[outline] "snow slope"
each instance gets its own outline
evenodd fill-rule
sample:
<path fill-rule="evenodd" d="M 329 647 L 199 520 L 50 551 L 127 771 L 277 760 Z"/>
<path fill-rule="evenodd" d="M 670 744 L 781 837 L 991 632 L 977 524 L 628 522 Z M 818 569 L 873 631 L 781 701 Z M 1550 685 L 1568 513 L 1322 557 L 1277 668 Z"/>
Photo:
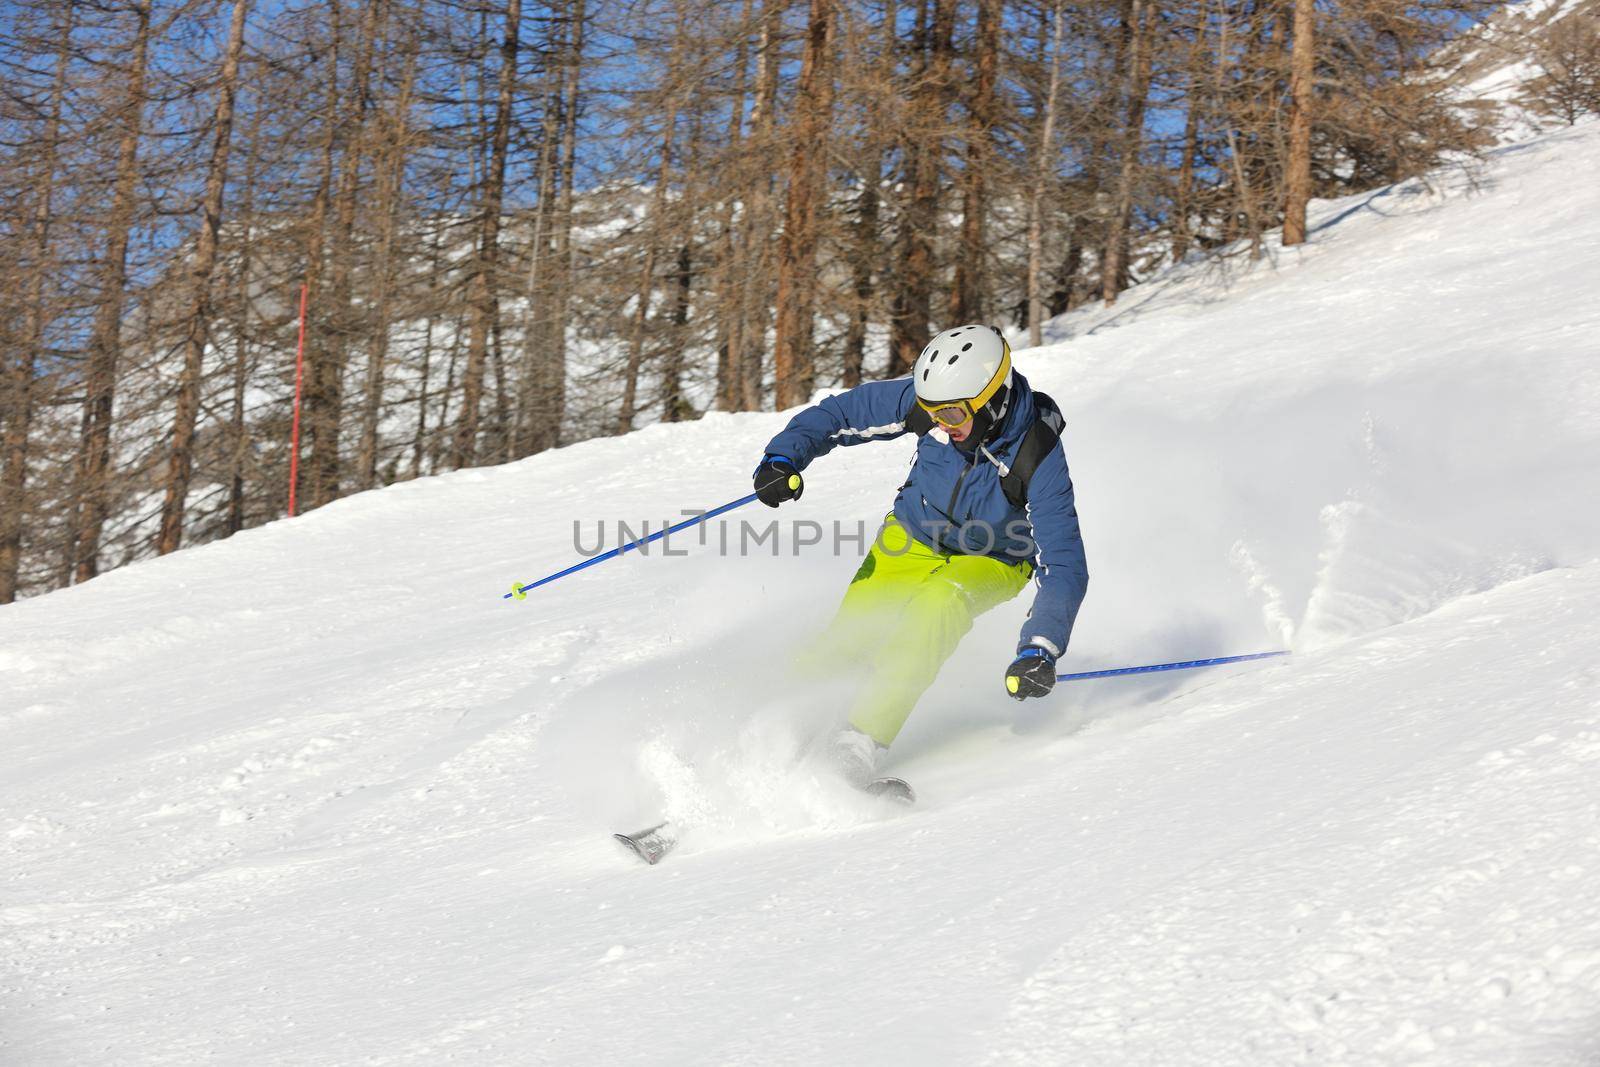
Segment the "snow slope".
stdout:
<path fill-rule="evenodd" d="M 1600 127 L 1593 123 L 1499 152 L 1488 167 L 1317 206 L 1315 244 L 1265 261 L 1184 265 L 1104 308 L 1066 316 L 1018 366 L 1062 403 L 1094 579 L 1065 670 L 1294 645 L 1294 658 L 1231 669 L 1064 686 L 1052 700 L 1013 705 L 998 685 L 1027 597 L 982 620 L 890 755 L 924 799 L 906 813 L 846 793 L 790 761 L 796 738 L 826 719 L 833 694 L 768 693 L 764 670 L 794 634 L 823 623 L 856 564 L 856 544 L 797 547 L 807 528 L 784 525 L 779 548 L 737 553 L 741 512 L 707 540 L 605 563 L 512 602 L 499 594 L 574 560 L 573 523 L 661 521 L 744 494 L 752 462 L 782 415 L 719 415 L 380 491 L 0 610 L 0 1063 L 873 1062 L 1137 1064 L 1593 1064 L 1600 1061 L 1600 194 Z M 905 441 L 840 451 L 818 463 L 785 519 L 876 527 L 911 450 Z M 664 812 L 697 826 L 660 868 L 638 866 L 606 838 Z"/>
<path fill-rule="evenodd" d="M 1525 106 L 1524 94 L 1544 73 L 1537 56 L 1543 42 L 1548 42 L 1555 27 L 1570 19 L 1593 18 L 1600 14 L 1600 3 L 1595 0 L 1519 0 L 1498 7 L 1481 22 L 1446 45 L 1439 55 L 1448 70 L 1443 77 L 1452 85 L 1451 96 L 1469 112 L 1487 110 L 1494 116 L 1490 123 L 1500 144 L 1529 140 L 1546 127 L 1560 124 L 1552 116 L 1543 116 Z"/>

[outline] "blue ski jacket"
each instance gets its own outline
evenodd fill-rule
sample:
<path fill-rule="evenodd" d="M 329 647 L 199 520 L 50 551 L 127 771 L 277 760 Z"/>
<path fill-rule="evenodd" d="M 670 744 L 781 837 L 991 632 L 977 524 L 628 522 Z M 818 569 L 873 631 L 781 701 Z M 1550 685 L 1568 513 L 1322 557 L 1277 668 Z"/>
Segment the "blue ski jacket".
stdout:
<path fill-rule="evenodd" d="M 893 513 L 916 539 L 941 552 L 988 555 L 1013 563 L 1031 560 L 1037 589 L 1033 606 L 1021 632 L 1018 649 L 1037 645 L 1058 658 L 1066 648 L 1087 587 L 1088 572 L 1069 469 L 1059 440 L 1031 475 L 1025 507 L 1013 508 L 1000 483 L 1037 414 L 1034 392 L 1021 374 L 1013 372 L 1012 394 L 1005 417 L 983 445 L 969 453 L 956 447 L 940 429 L 924 434 L 919 441 L 910 472 L 896 498 Z M 786 458 L 801 470 L 837 446 L 895 439 L 911 431 L 905 425 L 916 401 L 910 377 L 866 383 L 800 411 L 767 446 L 767 455 Z"/>

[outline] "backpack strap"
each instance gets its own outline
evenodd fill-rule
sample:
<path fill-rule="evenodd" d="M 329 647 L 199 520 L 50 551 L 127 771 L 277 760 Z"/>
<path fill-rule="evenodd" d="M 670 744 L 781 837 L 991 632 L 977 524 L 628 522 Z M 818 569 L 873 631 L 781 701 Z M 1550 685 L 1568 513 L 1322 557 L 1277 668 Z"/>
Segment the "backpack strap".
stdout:
<path fill-rule="evenodd" d="M 1046 394 L 1034 392 L 1036 419 L 1025 435 L 1010 466 L 1002 463 L 985 448 L 981 452 L 1001 470 L 1001 487 L 1008 501 L 1015 508 L 1023 508 L 1027 501 L 1028 485 L 1037 466 L 1056 446 L 1064 426 L 1064 418 L 1057 404 Z M 903 421 L 904 428 L 920 437 L 930 433 L 934 426 L 932 418 L 914 399 Z"/>
<path fill-rule="evenodd" d="M 1055 402 L 1045 394 L 1036 392 L 1034 396 L 1037 413 L 1036 420 L 1026 433 L 1008 469 L 1003 472 L 1001 479 L 1002 490 L 1013 507 L 1022 508 L 1027 504 L 1029 482 L 1038 465 L 1055 448 L 1064 427 L 1064 418 Z"/>

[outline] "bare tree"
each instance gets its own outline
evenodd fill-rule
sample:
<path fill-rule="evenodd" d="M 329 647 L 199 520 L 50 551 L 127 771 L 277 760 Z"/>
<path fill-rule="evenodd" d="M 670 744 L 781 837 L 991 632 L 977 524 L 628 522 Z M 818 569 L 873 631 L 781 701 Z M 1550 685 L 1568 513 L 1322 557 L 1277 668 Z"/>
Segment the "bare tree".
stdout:
<path fill-rule="evenodd" d="M 659 165 L 647 217 L 642 222 L 644 249 L 635 294 L 627 347 L 627 358 L 620 412 L 618 416 L 618 432 L 631 431 L 637 413 L 639 380 L 645 356 L 646 326 L 654 299 L 656 268 L 670 185 L 673 177 L 672 159 L 681 100 L 681 89 L 675 87 L 669 92 L 662 127 L 659 151 Z"/>
<path fill-rule="evenodd" d="M 850 274 L 848 318 L 842 356 L 841 383 L 849 389 L 863 381 L 869 328 L 880 307 L 881 280 L 889 275 L 882 238 L 882 207 L 885 164 L 893 141 L 891 116 L 897 107 L 896 59 L 898 51 L 898 0 L 884 0 L 876 35 L 869 35 L 865 28 L 857 37 L 854 55 L 843 58 L 841 80 L 853 77 L 859 83 L 852 88 L 859 103 L 861 133 L 854 157 L 857 162 L 853 175 L 856 187 L 849 228 L 847 256 Z"/>
<path fill-rule="evenodd" d="M 976 75 L 970 97 L 962 187 L 962 218 L 949 315 L 953 322 L 963 323 L 987 318 L 988 300 L 986 268 L 990 255 L 986 240 L 987 220 L 991 211 L 989 171 L 994 167 L 997 156 L 992 141 L 999 105 L 996 93 L 1000 55 L 1001 0 L 978 0 L 974 66 Z"/>
<path fill-rule="evenodd" d="M 232 325 L 234 355 L 228 435 L 229 440 L 228 469 L 229 497 L 224 536 L 230 536 L 245 528 L 246 474 L 249 438 L 246 415 L 246 396 L 252 370 L 251 362 L 254 321 L 252 291 L 255 245 L 248 229 L 254 224 L 256 191 L 261 153 L 262 122 L 267 109 L 257 106 L 251 113 L 245 165 L 238 212 L 243 232 L 236 253 L 233 320 Z"/>
<path fill-rule="evenodd" d="M 544 369 L 541 378 L 543 412 L 542 429 L 533 442 L 533 449 L 553 448 L 562 443 L 562 426 L 566 411 L 567 339 L 575 270 L 574 223 L 578 118 L 581 108 L 581 73 L 584 64 L 586 0 L 570 0 L 568 11 L 568 30 L 561 62 L 564 75 L 561 102 L 561 162 L 555 176 L 559 186 L 555 256 L 554 295 L 550 303 L 549 326 L 544 338 Z"/>
<path fill-rule="evenodd" d="M 752 102 L 748 148 L 752 165 L 741 169 L 742 224 L 729 268 L 733 273 L 734 299 L 730 312 L 735 317 L 728 334 L 733 353 L 731 360 L 738 386 L 739 410 L 760 410 L 764 397 L 764 351 L 768 320 L 767 279 L 774 257 L 772 232 L 776 221 L 773 168 L 777 165 L 776 134 L 784 0 L 764 0 L 756 58 L 755 96 Z"/>
<path fill-rule="evenodd" d="M 468 466 L 476 462 L 479 410 L 490 330 L 498 329 L 499 307 L 496 285 L 500 253 L 499 241 L 517 60 L 520 38 L 521 0 L 505 0 L 497 100 L 480 219 L 479 249 L 471 282 L 471 320 L 466 366 L 463 379 L 463 413 L 455 435 L 453 462 L 456 466 Z"/>
<path fill-rule="evenodd" d="M 0 407 L 4 430 L 0 438 L 0 566 L 0 605 L 16 600 L 21 559 L 29 447 L 39 352 L 44 342 L 47 311 L 46 286 L 50 275 L 53 207 L 60 163 L 63 109 L 77 9 L 71 2 L 59 9 L 59 23 L 54 28 L 55 61 L 37 160 L 33 162 L 32 208 L 25 240 L 23 286 L 22 326 L 6 365 L 6 403 Z"/>
<path fill-rule="evenodd" d="M 219 75 L 218 96 L 213 122 L 213 139 L 191 276 L 192 301 L 183 344 L 183 367 L 179 385 L 168 476 L 157 549 L 162 556 L 177 549 L 181 543 L 186 503 L 193 466 L 193 444 L 198 411 L 203 360 L 212 322 L 212 280 L 217 259 L 218 233 L 221 222 L 245 24 L 251 0 L 234 0 L 228 37 Z"/>
<path fill-rule="evenodd" d="M 717 271 L 716 402 L 721 411 L 739 410 L 743 396 L 741 379 L 745 347 L 744 284 L 738 268 L 744 252 L 744 224 L 739 218 L 739 201 L 748 178 L 743 174 L 748 167 L 737 166 L 734 161 L 749 158 L 744 119 L 749 91 L 749 31 L 753 10 L 753 0 L 743 0 L 742 12 L 735 34 L 733 69 L 734 81 L 730 96 L 725 149 L 725 179 L 720 190 L 719 225 L 721 236 Z M 742 208 L 747 215 L 751 206 L 747 201 Z"/>
<path fill-rule="evenodd" d="M 776 407 L 783 409 L 804 401 L 810 394 L 816 374 L 812 348 L 816 288 L 815 283 L 819 201 L 824 194 L 826 171 L 824 157 L 816 146 L 827 142 L 834 95 L 833 57 L 836 16 L 833 0 L 811 0 L 806 39 L 797 91 L 784 225 L 779 244 L 776 334 L 773 362 L 777 379 Z"/>
<path fill-rule="evenodd" d="M 953 56 L 955 0 L 920 0 L 917 21 L 916 55 L 911 74 L 909 116 L 899 145 L 909 192 L 901 214 L 899 261 L 890 324 L 890 374 L 907 374 L 930 337 L 931 305 L 936 266 L 932 235 L 937 228 L 943 150 L 948 124 L 948 105 Z"/>
<path fill-rule="evenodd" d="M 377 286 L 368 331 L 366 376 L 357 464 L 361 486 L 372 487 L 378 483 L 379 428 L 389 348 L 394 327 L 394 292 L 400 268 L 397 258 L 407 163 L 413 139 L 410 118 L 415 89 L 420 42 L 414 32 L 410 32 L 402 43 L 400 85 L 387 114 L 381 118 L 382 130 L 377 156 L 377 224 L 379 228 L 374 268 Z"/>
<path fill-rule="evenodd" d="M 329 42 L 324 60 L 327 74 L 322 103 L 322 131 L 317 183 L 306 225 L 307 235 L 304 282 L 309 308 L 321 308 L 326 302 L 321 291 L 321 281 L 326 265 L 327 214 L 332 196 L 337 147 L 342 127 L 339 76 L 342 47 L 342 19 L 341 0 L 327 0 Z M 307 343 L 306 359 L 305 422 L 310 444 L 310 468 L 319 472 L 338 471 L 338 403 L 329 393 L 337 391 L 340 368 L 331 366 L 334 358 L 325 341 L 313 332 Z M 326 491 L 315 475 L 311 477 L 313 504 Z M 291 488 L 298 499 L 305 499 L 298 485 Z M 307 468 L 301 467 L 297 476 L 304 480 Z M 308 318 L 322 319 L 308 310 Z"/>
<path fill-rule="evenodd" d="M 682 151 L 680 184 L 664 220 L 663 247 L 674 249 L 670 274 L 670 312 L 660 332 L 658 405 L 662 422 L 684 421 L 697 415 L 686 389 L 687 351 L 693 342 L 690 325 L 694 291 L 696 249 L 705 181 L 704 136 L 706 108 L 693 105 L 689 121 L 690 133 Z"/>
<path fill-rule="evenodd" d="M 1110 306 L 1127 284 L 1127 270 L 1129 231 L 1141 161 L 1146 113 L 1152 77 L 1152 40 L 1158 18 L 1154 0 L 1122 0 L 1122 28 L 1119 54 L 1126 57 L 1117 64 L 1124 68 L 1119 79 L 1124 114 L 1117 146 L 1118 171 L 1113 194 L 1113 205 L 1102 255 L 1102 298 Z"/>
<path fill-rule="evenodd" d="M 1026 293 L 1030 344 L 1035 347 L 1042 345 L 1042 326 L 1045 315 L 1042 290 L 1042 278 L 1044 214 L 1043 198 L 1050 176 L 1055 170 L 1055 132 L 1061 76 L 1061 52 L 1064 30 L 1064 0 L 1055 0 L 1051 13 L 1051 44 L 1048 52 L 1050 71 L 1043 112 L 1043 121 L 1038 134 L 1032 178 L 1028 191 L 1028 220 L 1027 233 L 1028 251 Z"/>
<path fill-rule="evenodd" d="M 343 147 L 338 184 L 333 193 L 334 221 L 330 244 L 321 351 L 314 364 L 314 425 L 320 428 L 321 437 L 315 441 L 309 467 L 312 506 L 322 506 L 341 495 L 341 440 L 345 415 L 344 380 L 351 338 L 357 333 L 352 287 L 356 251 L 355 224 L 367 147 L 366 130 L 373 60 L 386 0 L 364 0 L 351 85 L 338 111 L 337 129 Z"/>
<path fill-rule="evenodd" d="M 140 144 L 142 139 L 154 0 L 135 0 L 130 10 L 132 18 L 125 86 L 116 116 L 119 135 L 117 165 L 110 210 L 105 224 L 105 243 L 100 262 L 99 292 L 90 340 L 78 468 L 76 536 L 67 553 L 76 581 L 83 582 L 98 574 L 101 538 L 110 508 L 108 479 L 111 463 L 111 429 L 118 366 L 122 352 L 123 315 L 127 288 L 127 256 L 135 218 Z"/>
<path fill-rule="evenodd" d="M 1572 125 L 1585 115 L 1600 114 L 1600 20 L 1594 13 L 1574 12 L 1550 27 L 1537 48 L 1534 58 L 1540 72 L 1525 88 L 1524 98 L 1533 109 Z"/>
<path fill-rule="evenodd" d="M 1293 37 L 1290 86 L 1291 107 L 1286 180 L 1287 198 L 1284 210 L 1283 244 L 1288 247 L 1304 243 L 1307 238 L 1306 212 L 1312 189 L 1311 147 L 1315 57 L 1315 28 L 1316 16 L 1314 0 L 1294 0 Z"/>
<path fill-rule="evenodd" d="M 1259 256 L 1265 224 L 1260 214 L 1255 190 L 1247 172 L 1236 125 L 1225 113 L 1219 117 L 1227 136 L 1227 160 L 1237 207 L 1230 215 L 1230 225 L 1225 237 L 1233 238 L 1233 225 L 1241 215 L 1246 221 L 1252 256 Z M 1229 92 L 1229 81 L 1234 65 L 1230 30 L 1231 14 L 1225 0 L 1217 0 L 1218 45 L 1215 54 L 1215 81 L 1214 106 L 1224 109 Z"/>
<path fill-rule="evenodd" d="M 1205 67 L 1205 8 L 1202 4 L 1196 12 L 1198 17 L 1191 28 L 1184 66 L 1184 126 L 1181 138 L 1180 158 L 1172 212 L 1172 259 L 1180 263 L 1187 255 L 1194 239 L 1194 224 L 1196 171 L 1201 149 L 1201 119 L 1203 111 L 1210 105 Z"/>
<path fill-rule="evenodd" d="M 562 163 L 560 130 L 566 79 L 565 59 L 546 63 L 544 74 L 545 87 L 537 159 L 537 200 L 527 254 L 528 266 L 524 288 L 521 330 L 523 350 L 511 446 L 511 456 L 527 455 L 534 450 L 535 438 L 546 438 L 551 421 L 546 403 L 551 385 L 546 347 L 555 333 L 547 315 L 544 270 L 550 268 L 552 225 L 557 209 L 557 167 Z M 559 55 L 562 49 L 558 41 L 552 51 Z"/>

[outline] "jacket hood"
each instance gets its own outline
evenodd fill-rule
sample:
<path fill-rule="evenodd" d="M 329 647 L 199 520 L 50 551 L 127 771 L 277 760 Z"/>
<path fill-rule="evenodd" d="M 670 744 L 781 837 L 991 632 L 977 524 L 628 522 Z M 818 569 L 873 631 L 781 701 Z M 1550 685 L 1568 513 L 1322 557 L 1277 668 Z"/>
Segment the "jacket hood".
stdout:
<path fill-rule="evenodd" d="M 1005 413 L 997 429 L 993 430 L 985 439 L 974 443 L 973 449 L 981 445 L 997 456 L 1003 456 L 1014 452 L 1035 420 L 1037 408 L 1032 388 L 1024 376 L 1013 370 L 1010 394 Z"/>

